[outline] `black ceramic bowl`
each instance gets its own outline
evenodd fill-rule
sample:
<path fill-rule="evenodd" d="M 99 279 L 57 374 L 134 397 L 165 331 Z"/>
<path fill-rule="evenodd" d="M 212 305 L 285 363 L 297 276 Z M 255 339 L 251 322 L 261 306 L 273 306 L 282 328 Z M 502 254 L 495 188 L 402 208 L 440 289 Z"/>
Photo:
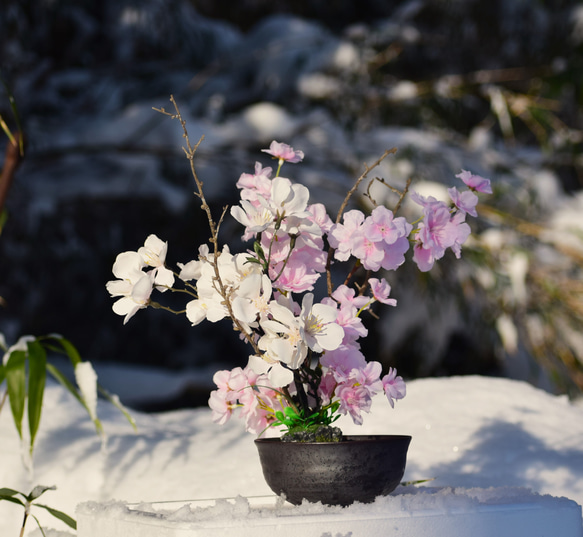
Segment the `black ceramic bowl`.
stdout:
<path fill-rule="evenodd" d="M 355 502 L 370 503 L 378 496 L 390 494 L 400 483 L 405 470 L 407 451 L 411 440 L 411 436 L 389 435 L 356 435 L 345 436 L 343 442 L 317 442 L 311 443 L 281 442 L 279 438 L 256 439 L 255 443 L 258 449 L 265 480 L 275 494 L 283 494 L 290 503 L 298 505 L 305 499 L 313 503 L 321 501 L 323 504 L 347 506 Z"/>

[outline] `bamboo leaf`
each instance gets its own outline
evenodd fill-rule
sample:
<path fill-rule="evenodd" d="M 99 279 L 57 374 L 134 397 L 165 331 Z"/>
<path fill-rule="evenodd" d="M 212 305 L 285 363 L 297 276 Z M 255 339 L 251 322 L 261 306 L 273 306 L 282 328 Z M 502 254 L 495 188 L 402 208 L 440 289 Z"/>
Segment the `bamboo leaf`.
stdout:
<path fill-rule="evenodd" d="M 46 535 L 40 523 L 40 522 L 36 516 L 31 514 L 32 517 L 36 522 L 41 533 L 43 537 L 46 537 Z M 24 529 L 24 526 L 23 527 Z"/>
<path fill-rule="evenodd" d="M 26 374 L 25 370 L 26 352 L 21 350 L 16 350 L 11 353 L 6 365 L 6 378 L 8 395 L 14 422 L 21 440 L 22 438 L 22 421 L 24 413 L 26 394 Z"/>
<path fill-rule="evenodd" d="M 60 370 L 53 365 L 48 362 L 46 366 L 47 371 L 77 399 L 79 403 L 85 407 L 88 410 L 84 401 L 73 384 L 69 380 Z"/>
<path fill-rule="evenodd" d="M 52 335 L 47 337 L 58 343 L 62 348 L 62 350 L 68 357 L 73 366 L 75 366 L 82 361 L 79 353 L 75 346 L 67 339 L 59 335 Z"/>
<path fill-rule="evenodd" d="M 0 233 L 1 233 L 8 218 L 8 212 L 5 208 L 1 211 L 0 212 Z"/>
<path fill-rule="evenodd" d="M 22 133 L 22 127 L 18 110 L 15 100 L 7 85 L 4 80 L 0 77 L 0 82 L 3 86 L 7 94 L 10 105 L 17 129 L 19 132 L 19 138 L 18 142 L 20 154 L 22 156 L 24 156 L 24 139 Z M 10 135 L 11 141 L 14 145 L 14 139 Z"/>
<path fill-rule="evenodd" d="M 0 501 L 3 500 L 11 502 L 20 505 L 24 507 L 26 506 L 24 502 L 21 500 L 17 498 L 15 498 L 9 495 L 4 495 L 0 494 Z"/>
<path fill-rule="evenodd" d="M 13 489 L 7 488 L 0 488 L 0 496 L 13 496 L 17 494 L 23 494 L 18 491 Z"/>
<path fill-rule="evenodd" d="M 43 494 L 48 490 L 56 490 L 56 486 L 50 486 L 38 485 L 33 488 L 33 489 L 26 498 L 27 498 L 28 502 L 31 503 Z"/>
<path fill-rule="evenodd" d="M 138 430 L 137 425 L 134 419 L 131 415 L 127 409 L 120 401 L 118 396 L 111 394 L 101 386 L 98 383 L 98 389 L 101 394 L 123 414 L 136 433 Z"/>
<path fill-rule="evenodd" d="M 46 352 L 40 343 L 36 340 L 28 343 L 29 374 L 28 377 L 28 417 L 30 436 L 30 452 L 32 453 L 35 439 L 40 423 L 46 378 Z"/>
<path fill-rule="evenodd" d="M 419 480 L 415 480 L 403 482 L 400 483 L 401 486 L 411 486 L 420 484 L 430 482 L 438 478 L 433 477 L 435 478 L 428 478 Z"/>
<path fill-rule="evenodd" d="M 60 511 L 45 505 L 41 504 L 35 504 L 35 506 L 45 509 L 52 515 L 60 520 L 66 524 L 70 527 L 75 530 L 77 529 L 77 523 L 73 518 L 66 514 Z"/>
<path fill-rule="evenodd" d="M 13 135 L 8 126 L 1 115 L 0 116 L 0 127 L 4 132 L 9 139 L 10 143 L 13 145 L 17 145 L 17 143 Z"/>

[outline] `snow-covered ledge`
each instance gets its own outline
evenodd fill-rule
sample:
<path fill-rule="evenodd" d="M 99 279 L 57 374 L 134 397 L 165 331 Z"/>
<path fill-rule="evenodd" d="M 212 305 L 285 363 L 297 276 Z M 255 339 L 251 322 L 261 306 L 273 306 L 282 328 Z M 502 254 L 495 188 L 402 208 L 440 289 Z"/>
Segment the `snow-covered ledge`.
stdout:
<path fill-rule="evenodd" d="M 466 489 L 458 488 L 408 488 L 387 497 L 378 498 L 373 504 L 356 504 L 345 508 L 306 503 L 300 506 L 293 506 L 276 497 L 262 497 L 135 504 L 120 502 L 88 502 L 80 504 L 77 509 L 78 537 L 216 537 L 220 536 L 255 537 L 383 537 L 391 535 L 402 537 L 468 537 L 583 537 L 581 506 L 569 499 L 536 494 L 525 489 L 513 488 Z"/>

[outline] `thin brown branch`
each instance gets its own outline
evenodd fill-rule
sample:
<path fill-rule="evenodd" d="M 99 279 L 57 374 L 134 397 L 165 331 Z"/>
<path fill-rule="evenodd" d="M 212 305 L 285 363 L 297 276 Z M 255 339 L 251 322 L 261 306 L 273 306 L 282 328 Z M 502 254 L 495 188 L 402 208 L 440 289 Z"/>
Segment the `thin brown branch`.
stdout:
<path fill-rule="evenodd" d="M 413 178 L 409 177 L 404 188 L 400 195 L 400 196 L 393 210 L 393 213 L 396 214 L 399 210 L 408 192 Z"/>
<path fill-rule="evenodd" d="M 16 143 L 9 141 L 6 148 L 4 164 L 0 177 L 0 213 L 3 209 L 16 171 L 24 158 L 17 141 L 20 140 L 21 136 L 18 132 L 14 138 Z"/>
<path fill-rule="evenodd" d="M 337 214 L 336 223 L 339 223 L 344 212 L 351 198 L 354 194 L 362 182 L 368 175 L 372 170 L 379 166 L 386 157 L 397 152 L 397 148 L 391 148 L 393 149 L 386 150 L 381 157 L 370 166 L 364 163 L 365 171 L 361 175 L 355 182 L 353 186 L 349 191 L 346 196 Z"/>
<path fill-rule="evenodd" d="M 206 200 L 203 189 L 203 183 L 199 178 L 196 171 L 194 161 L 194 156 L 204 137 L 203 135 L 196 144 L 192 147 L 186 126 L 186 122 L 182 117 L 177 103 L 173 96 L 169 97 L 175 109 L 175 114 L 167 112 L 163 109 L 155 109 L 161 113 L 179 121 L 183 131 L 183 135 L 187 148 L 183 148 L 190 163 L 191 172 L 195 182 L 197 190 L 195 193 L 201 201 L 201 207 L 206 213 L 211 233 L 210 241 L 213 246 L 213 253 L 212 257 L 209 261 L 213 267 L 215 275 L 214 278 L 215 288 L 224 300 L 224 304 L 236 330 L 240 331 L 246 340 L 252 347 L 257 354 L 262 354 L 252 336 L 247 332 L 243 326 L 235 316 L 233 310 L 231 302 L 231 297 L 232 291 L 224 283 L 220 274 L 218 259 L 221 253 L 219 247 L 218 230 L 221 223 L 227 210 L 227 206 L 223 210 L 218 225 L 215 222 L 209 205 Z"/>

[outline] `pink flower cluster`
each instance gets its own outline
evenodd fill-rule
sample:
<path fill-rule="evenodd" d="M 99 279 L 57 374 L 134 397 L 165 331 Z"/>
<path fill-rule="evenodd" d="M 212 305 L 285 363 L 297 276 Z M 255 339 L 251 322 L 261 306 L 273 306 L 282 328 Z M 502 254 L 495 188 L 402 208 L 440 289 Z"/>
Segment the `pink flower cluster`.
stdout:
<path fill-rule="evenodd" d="M 269 253 L 268 275 L 280 290 L 298 293 L 312 289 L 326 265 L 323 236 L 332 224 L 323 204 L 308 205 L 309 193 L 307 187 L 292 184 L 288 178 L 279 177 L 271 180 L 272 169 L 263 167 L 257 162 L 254 174 L 242 174 L 237 184 L 241 191 L 241 206 L 231 208 L 231 215 L 245 226 L 244 239 L 255 238 L 259 233 L 262 250 Z M 291 149 L 284 154 L 296 154 Z M 289 162 L 296 162 L 295 158 Z"/>
<path fill-rule="evenodd" d="M 349 414 L 354 422 L 360 426 L 363 422 L 362 412 L 369 412 L 375 395 L 383 391 L 392 407 L 394 407 L 394 400 L 403 398 L 406 394 L 406 387 L 403 378 L 396 375 L 396 369 L 390 368 L 386 376 L 381 377 L 382 367 L 380 363 L 375 361 L 367 362 L 363 355 L 355 348 L 345 347 L 329 354 L 324 355 L 321 360 L 325 370 L 319 389 L 319 395 L 324 405 L 336 400 L 340 403 L 339 412 L 344 415 Z"/>
<path fill-rule="evenodd" d="M 396 300 L 390 297 L 391 287 L 383 277 L 370 277 L 373 272 L 397 270 L 404 262 L 411 243 L 413 247 L 412 259 L 421 271 L 428 271 L 450 248 L 458 258 L 471 230 L 465 216 L 476 216 L 477 192 L 491 193 L 490 181 L 463 170 L 458 176 L 469 189 L 460 193 L 455 187 L 449 189 L 450 203 L 411 193 L 412 199 L 422 207 L 423 216 L 414 224 L 383 206 L 376 206 L 368 216 L 358 209 L 343 213 L 341 222 L 333 223 L 322 204 L 310 204 L 308 188 L 279 175 L 283 163 L 299 163 L 305 155 L 287 145 L 274 141 L 266 152 L 278 160 L 277 173 L 257 163 L 253 174 L 243 173 L 237 183 L 241 199 L 240 204 L 231 208 L 231 215 L 244 227 L 243 240 L 253 240 L 253 248 L 246 253 L 232 255 L 228 248 L 212 253 L 207 245 L 200 245 L 198 258 L 182 265 L 177 281 L 165 264 L 167 245 L 153 234 L 137 252 L 125 252 L 119 255 L 114 266 L 114 274 L 118 279 L 107 284 L 110 294 L 118 299 L 113 310 L 127 320 L 139 310 L 149 305 L 161 307 L 150 299 L 151 292 L 173 290 L 176 282 L 184 285 L 181 291 L 192 297 L 183 311 L 194 326 L 205 320 L 215 322 L 230 317 L 255 350 L 246 367 L 217 372 L 214 377 L 217 388 L 210 397 L 213 420 L 222 425 L 236 412 L 244 421 L 248 431 L 259 434 L 270 425 L 281 423 L 281 411 L 288 406 L 310 415 L 331 411 L 350 416 L 358 424 L 362 424 L 364 412 L 369 412 L 374 396 L 383 392 L 391 406 L 406 395 L 405 383 L 392 367 L 383 377 L 381 363 L 367 361 L 361 351 L 359 340 L 368 334 L 361 315 L 377 302 L 396 307 Z M 349 279 L 317 304 L 311 291 L 322 274 L 328 270 L 329 249 L 334 263 L 352 262 Z M 348 286 L 360 267 L 368 271 L 358 286 Z M 301 301 L 293 296 L 302 292 Z"/>
<path fill-rule="evenodd" d="M 377 206 L 367 218 L 360 210 L 352 210 L 344 214 L 342 224 L 333 224 L 328 236 L 330 246 L 335 249 L 334 258 L 340 261 L 346 261 L 352 256 L 359 260 L 365 269 L 377 272 L 382 268 L 386 270 L 396 270 L 405 260 L 405 254 L 409 248 L 409 235 L 413 227 L 402 217 L 395 218 L 392 211 L 383 206 Z"/>
<path fill-rule="evenodd" d="M 274 420 L 274 411 L 283 409 L 282 398 L 278 392 L 268 387 L 269 383 L 266 375 L 258 375 L 248 367 L 244 368 L 237 367 L 230 371 L 226 370 L 217 371 L 213 376 L 213 380 L 217 387 L 211 394 L 209 401 L 209 405 L 212 411 L 212 418 L 215 423 L 224 424 L 235 414 L 245 421 L 246 430 L 254 434 L 259 434 L 267 428 Z"/>

